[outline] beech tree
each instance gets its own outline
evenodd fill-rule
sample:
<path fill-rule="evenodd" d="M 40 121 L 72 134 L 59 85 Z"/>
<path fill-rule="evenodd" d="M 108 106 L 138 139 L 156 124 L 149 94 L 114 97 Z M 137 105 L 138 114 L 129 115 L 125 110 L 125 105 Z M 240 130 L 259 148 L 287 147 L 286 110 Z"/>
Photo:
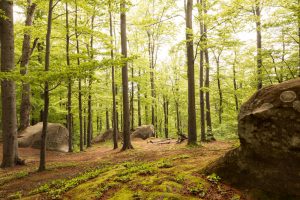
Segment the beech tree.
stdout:
<path fill-rule="evenodd" d="M 19 163 L 18 153 L 17 130 L 16 102 L 15 83 L 13 80 L 5 79 L 1 81 L 1 88 L 2 110 L 2 118 L 1 120 L 6 123 L 2 123 L 3 141 L 3 156 L 2 160 L 1 167 L 5 168 L 8 167 L 12 167 Z M 0 16 L 0 28 L 1 58 L 1 72 L 10 72 L 14 69 L 15 65 L 14 58 L 14 35 L 13 12 L 13 2 L 4 0 L 0 2 L 0 10 L 4 12 Z"/>
<path fill-rule="evenodd" d="M 127 60 L 127 48 L 126 19 L 126 4 L 125 0 L 121 0 L 120 6 L 121 12 L 120 16 L 121 30 L 121 47 L 123 59 L 122 74 L 122 84 L 123 104 L 123 145 L 122 150 L 131 149 L 133 148 L 131 144 L 130 133 L 130 118 L 128 90 L 128 64 L 126 58 Z"/>
<path fill-rule="evenodd" d="M 46 168 L 46 141 L 48 124 L 49 100 L 49 83 L 47 79 L 44 84 L 44 103 L 43 116 L 42 121 L 43 119 L 43 125 L 41 137 L 40 158 L 39 172 L 40 171 L 44 171 Z M 46 42 L 45 63 L 45 72 L 49 71 L 50 67 L 50 55 L 51 45 L 50 40 L 51 42 L 52 19 L 52 16 L 54 7 L 53 4 L 53 0 L 49 0 L 48 16 L 47 29 Z"/>
<path fill-rule="evenodd" d="M 195 100 L 195 96 L 194 65 L 194 60 L 193 39 L 193 33 L 192 18 L 193 2 L 192 0 L 188 0 L 187 2 L 186 9 L 186 30 L 187 50 L 187 54 L 188 76 L 188 145 L 192 145 L 197 143 L 196 121 Z"/>
<path fill-rule="evenodd" d="M 30 88 L 30 84 L 28 83 L 23 82 L 22 85 L 22 90 L 20 110 L 20 120 L 19 131 L 21 131 L 30 126 L 30 114 L 31 106 L 30 99 L 31 93 Z M 22 54 L 20 62 L 20 69 L 21 67 L 20 73 L 23 75 L 27 74 L 28 70 L 28 66 L 31 54 L 35 47 L 30 48 L 31 36 L 31 30 L 25 30 L 22 48 Z M 31 2 L 31 0 L 27 0 L 27 10 L 25 23 L 25 27 L 31 27 L 32 25 L 34 14 L 36 8 L 36 4 Z M 36 39 L 34 44 L 35 46 L 36 44 Z"/>

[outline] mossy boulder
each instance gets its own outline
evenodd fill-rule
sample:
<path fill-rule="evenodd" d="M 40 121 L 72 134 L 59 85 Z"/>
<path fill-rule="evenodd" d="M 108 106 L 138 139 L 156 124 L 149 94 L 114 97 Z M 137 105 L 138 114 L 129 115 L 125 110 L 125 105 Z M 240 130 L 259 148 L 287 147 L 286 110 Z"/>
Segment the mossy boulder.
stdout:
<path fill-rule="evenodd" d="M 47 131 L 46 144 L 46 149 L 55 151 L 66 152 L 68 151 L 68 141 L 69 133 L 67 128 L 60 124 L 56 123 L 48 123 Z M 18 141 L 19 147 L 27 148 L 28 147 L 36 148 L 40 148 L 41 144 L 41 135 L 43 126 L 42 122 L 39 123 L 33 126 L 31 126 L 27 128 L 20 133 L 18 137 Z"/>
<path fill-rule="evenodd" d="M 94 138 L 93 137 L 92 143 L 100 143 L 112 140 L 113 136 L 113 129 L 109 129 L 107 130 L 103 133 L 100 134 Z M 120 139 L 120 135 L 117 131 L 117 138 L 118 140 Z"/>
<path fill-rule="evenodd" d="M 209 174 L 215 172 L 226 181 L 238 186 L 244 186 L 248 188 L 258 188 L 284 199 L 287 197 L 293 199 L 300 199 L 300 109 L 300 80 L 299 78 L 276 85 L 266 87 L 256 92 L 247 102 L 242 105 L 238 118 L 238 132 L 241 146 L 229 152 L 225 156 L 208 166 L 204 171 Z"/>

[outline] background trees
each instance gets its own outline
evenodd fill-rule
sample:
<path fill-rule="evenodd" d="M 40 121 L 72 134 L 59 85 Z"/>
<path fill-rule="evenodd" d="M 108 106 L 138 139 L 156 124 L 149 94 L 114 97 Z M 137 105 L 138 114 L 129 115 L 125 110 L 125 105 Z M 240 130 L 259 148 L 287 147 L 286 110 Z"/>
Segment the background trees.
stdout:
<path fill-rule="evenodd" d="M 14 59 L 21 61 L 13 73 L 1 73 L 2 83 L 14 84 L 11 80 L 16 80 L 16 112 L 21 120 L 18 122 L 19 128 L 28 126 L 28 118 L 34 124 L 43 120 L 44 100 L 44 92 L 43 83 L 48 82 L 51 90 L 49 108 L 49 122 L 57 122 L 65 124 L 70 131 L 70 151 L 82 150 L 91 144 L 91 138 L 112 125 L 115 131 L 127 132 L 129 119 L 131 128 L 144 124 L 154 123 L 157 137 L 174 137 L 183 133 L 193 133 L 189 138 L 195 141 L 195 134 L 200 135 L 203 142 L 207 139 L 207 135 L 211 133 L 217 138 L 222 137 L 231 138 L 236 137 L 236 118 L 240 105 L 248 96 L 262 85 L 269 85 L 299 76 L 299 1 L 289 1 L 225 0 L 211 1 L 203 0 L 195 1 L 184 9 L 183 2 L 154 0 L 136 1 L 126 1 L 126 10 L 120 8 L 120 2 L 112 0 L 98 1 L 99 0 L 54 1 L 55 9 L 53 10 L 51 44 L 51 61 L 49 65 L 49 71 L 45 72 L 44 67 L 46 63 L 46 43 L 48 2 L 33 0 L 23 0 L 16 3 L 16 19 L 14 23 L 15 43 Z M 8 48 L 6 44 L 11 41 L 13 30 L 2 28 L 9 25 L 5 18 L 4 7 L 1 12 L 1 38 L 6 34 L 9 39 L 4 39 L 1 48 Z M 127 18 L 127 34 L 122 40 L 123 47 L 128 46 L 128 55 L 124 57 L 125 51 L 121 52 L 121 29 L 119 16 L 122 12 L 123 27 L 125 10 Z M 10 51 L 2 50 L 2 60 L 11 64 L 1 64 L 2 71 L 11 70 L 14 65 Z M 130 73 L 127 81 L 122 82 L 122 68 L 126 62 Z M 188 90 L 195 99 L 195 108 L 191 107 L 188 112 Z M 189 74 L 194 72 L 196 82 L 188 84 L 191 76 L 186 74 L 189 69 Z M 7 106 L 3 100 L 2 113 L 7 116 Z M 184 18 L 187 11 L 194 14 L 193 18 Z M 3 129 L 7 128 L 5 122 L 6 118 L 1 121 Z M 121 85 L 128 81 L 128 90 Z M 122 100 L 128 94 L 128 103 Z M 128 120 L 127 105 L 131 115 Z M 187 64 L 187 46 L 189 51 Z M 8 101 L 13 108 L 13 101 Z M 2 96 L 8 94 L 2 91 Z M 196 87 L 188 89 L 191 85 Z"/>

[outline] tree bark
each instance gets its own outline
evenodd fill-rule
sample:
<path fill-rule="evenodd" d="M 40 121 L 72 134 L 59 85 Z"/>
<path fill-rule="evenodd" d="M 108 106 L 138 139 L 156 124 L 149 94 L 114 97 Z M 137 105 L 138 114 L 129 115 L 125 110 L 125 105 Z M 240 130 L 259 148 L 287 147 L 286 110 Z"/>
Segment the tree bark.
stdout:
<path fill-rule="evenodd" d="M 2 121 L 3 143 L 3 156 L 1 166 L 3 168 L 16 166 L 14 165 L 18 163 L 18 153 L 17 130 L 16 102 L 15 84 L 13 80 L 1 80 L 1 88 L 2 110 Z M 1 58 L 1 72 L 11 72 L 14 68 L 14 36 L 13 13 L 13 5 L 12 1 L 0 1 L 0 9 L 3 11 L 6 18 L 0 17 L 0 28 Z"/>
<path fill-rule="evenodd" d="M 239 105 L 237 93 L 237 86 L 236 73 L 236 69 L 237 55 L 236 51 L 234 52 L 235 58 L 234 56 L 233 71 L 233 81 L 234 91 L 235 107 L 237 113 L 239 109 Z"/>
<path fill-rule="evenodd" d="M 117 115 L 116 100 L 116 96 L 115 79 L 115 68 L 113 64 L 112 66 L 112 87 L 113 105 L 112 121 L 113 131 L 113 141 L 114 147 L 112 148 L 117 149 L 118 147 L 118 142 L 117 133 L 118 129 L 117 124 Z M 114 60 L 114 56 L 113 41 L 113 30 L 112 15 L 112 11 L 111 2 L 109 2 L 109 15 L 110 27 L 111 45 L 111 59 Z"/>
<path fill-rule="evenodd" d="M 200 60 L 199 79 L 200 93 L 199 91 L 200 97 L 200 118 L 201 136 L 201 140 L 202 142 L 206 141 L 205 128 L 205 104 L 203 86 L 204 88 L 204 54 L 203 47 L 201 47 L 200 52 Z M 200 3 L 199 7 L 198 8 L 200 22 L 199 24 L 200 28 L 200 32 L 201 38 L 200 38 L 202 46 L 203 46 L 204 31 L 203 24 L 203 11 L 202 6 L 203 8 L 203 2 L 202 0 L 200 1 L 198 0 L 198 4 Z"/>
<path fill-rule="evenodd" d="M 92 146 L 91 145 L 91 142 L 93 138 L 93 130 L 92 105 L 92 71 L 89 71 L 90 74 L 88 80 L 88 128 L 87 132 L 88 138 L 88 147 Z M 93 33 L 91 35 L 90 42 L 90 46 L 91 50 L 90 55 L 91 60 L 93 60 L 94 56 L 94 52 L 93 47 L 94 40 Z M 93 16 L 92 14 L 91 21 L 91 29 L 93 32 L 94 28 L 95 10 L 95 7 L 94 6 Z"/>
<path fill-rule="evenodd" d="M 134 69 L 132 65 L 131 70 L 131 79 L 132 77 L 131 86 L 131 98 L 130 102 L 131 118 L 131 130 L 134 130 L 134 84 L 133 80 L 134 76 Z"/>
<path fill-rule="evenodd" d="M 186 41 L 187 49 L 187 57 L 188 73 L 187 71 L 188 79 L 188 143 L 189 145 L 193 145 L 197 143 L 197 138 L 196 121 L 195 100 L 195 90 L 194 69 L 194 58 L 193 41 L 192 16 L 193 4 L 193 0 L 189 0 L 187 1 L 186 10 L 186 37 L 187 43 Z"/>
<path fill-rule="evenodd" d="M 220 73 L 220 53 L 219 55 L 215 56 L 217 67 L 217 84 L 218 86 L 219 100 L 218 116 L 219 118 L 219 124 L 222 124 L 222 120 L 223 106 L 223 94 L 221 86 Z"/>
<path fill-rule="evenodd" d="M 122 67 L 122 78 L 123 98 L 123 145 L 122 150 L 131 149 L 133 148 L 131 144 L 130 133 L 130 115 L 129 108 L 128 87 L 128 65 L 127 60 L 125 60 Z M 127 59 L 127 46 L 126 25 L 126 5 L 125 0 L 121 0 L 120 6 L 121 10 L 120 18 L 121 24 L 121 43 L 122 55 L 124 59 Z"/>
<path fill-rule="evenodd" d="M 44 92 L 44 101 L 43 120 L 43 125 L 41 137 L 41 143 L 40 160 L 39 171 L 44 171 L 46 168 L 46 162 L 45 158 L 46 154 L 46 138 L 48 122 L 49 101 L 49 84 L 47 80 L 45 81 Z M 50 42 L 51 38 L 52 22 L 53 4 L 53 0 L 49 0 L 48 20 L 47 25 L 46 45 L 45 60 L 45 72 L 49 71 L 50 63 L 50 47 L 51 43 Z"/>
<path fill-rule="evenodd" d="M 29 83 L 22 82 L 21 100 L 20 111 L 20 120 L 19 131 L 21 131 L 30 126 L 30 117 L 31 107 L 30 98 L 31 92 Z M 31 54 L 30 43 L 31 37 L 31 33 L 27 31 L 25 31 L 24 36 L 22 48 L 22 55 L 20 65 L 21 69 L 20 71 L 21 75 L 26 75 L 28 71 L 28 66 Z M 31 4 L 31 0 L 27 0 L 27 11 L 25 23 L 25 27 L 29 27 L 32 26 L 33 19 L 36 6 L 36 4 Z"/>
<path fill-rule="evenodd" d="M 256 24 L 257 43 L 257 88 L 258 90 L 261 89 L 263 84 L 262 83 L 262 44 L 261 27 L 261 15 L 260 0 L 256 0 L 255 8 Z"/>
<path fill-rule="evenodd" d="M 208 90 L 205 94 L 206 108 L 206 116 L 207 134 L 207 138 L 205 139 L 210 139 L 208 140 L 214 139 L 212 133 L 211 113 L 210 104 L 210 94 L 209 89 L 210 85 L 210 67 L 208 49 L 208 43 L 207 28 L 207 24 L 206 20 L 204 20 L 203 27 L 204 35 L 203 33 L 204 41 L 204 46 L 205 46 L 204 50 L 204 54 L 206 65 L 205 84 L 205 86 Z M 203 10 L 205 15 L 207 15 L 207 13 L 206 0 L 203 0 Z"/>
<path fill-rule="evenodd" d="M 138 97 L 138 126 L 141 126 L 142 124 L 141 108 L 141 87 L 139 82 L 137 85 L 138 95 L 137 93 Z M 141 77 L 141 70 L 139 67 L 138 75 L 139 73 L 139 77 Z"/>
<path fill-rule="evenodd" d="M 81 142 L 83 139 L 83 127 L 82 110 L 82 81 L 80 77 L 78 80 L 78 100 L 79 122 L 80 140 Z M 78 25 L 78 14 L 77 1 L 75 1 L 75 28 L 76 46 L 76 52 L 78 56 L 80 54 L 79 43 Z M 80 64 L 80 59 L 77 55 L 77 65 L 79 68 Z M 87 136 L 87 147 L 90 147 L 89 139 Z M 70 137 L 71 141 L 73 138 L 73 134 L 71 138 Z"/>
<path fill-rule="evenodd" d="M 164 112 L 164 126 L 165 138 L 168 138 L 169 134 L 168 123 L 169 107 L 169 102 L 166 96 L 163 97 L 164 104 L 163 102 Z"/>
<path fill-rule="evenodd" d="M 70 76 L 68 79 L 68 85 L 67 104 L 67 113 L 68 111 L 67 118 L 67 125 L 69 132 L 68 144 L 69 146 L 69 152 L 72 152 L 72 134 L 73 136 L 72 129 L 72 84 Z M 69 27 L 69 17 L 68 2 L 66 2 L 66 56 L 67 66 L 70 67 L 70 59 L 69 48 L 70 44 Z"/>

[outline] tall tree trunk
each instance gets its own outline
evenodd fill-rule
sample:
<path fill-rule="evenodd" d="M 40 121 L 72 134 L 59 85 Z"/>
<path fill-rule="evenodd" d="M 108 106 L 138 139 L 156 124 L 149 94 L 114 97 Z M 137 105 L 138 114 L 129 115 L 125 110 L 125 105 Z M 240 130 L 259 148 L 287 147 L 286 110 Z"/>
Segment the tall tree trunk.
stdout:
<path fill-rule="evenodd" d="M 188 143 L 189 145 L 193 145 L 197 143 L 197 136 L 196 121 L 195 100 L 195 90 L 194 69 L 194 54 L 193 45 L 192 20 L 193 0 L 189 0 L 187 1 L 186 10 L 186 37 L 187 43 L 186 41 L 187 49 L 187 57 L 188 73 L 187 71 L 188 79 Z"/>
<path fill-rule="evenodd" d="M 91 142 L 93 138 L 93 126 L 92 109 L 92 71 L 89 71 L 90 74 L 88 80 L 88 128 L 87 132 L 88 138 L 88 144 L 89 148 L 91 146 Z M 94 51 L 93 46 L 94 40 L 93 33 L 91 35 L 90 42 L 90 50 L 91 48 L 90 57 L 92 61 L 94 57 Z M 94 27 L 95 12 L 95 8 L 94 6 L 93 16 L 92 14 L 91 21 L 91 27 L 92 33 L 94 29 Z"/>
<path fill-rule="evenodd" d="M 137 85 L 138 95 L 137 93 L 138 97 L 138 126 L 141 126 L 142 124 L 141 108 L 141 90 L 140 81 Z M 141 70 L 140 67 L 138 73 L 139 77 L 141 77 Z"/>
<path fill-rule="evenodd" d="M 199 91 L 200 97 L 200 120 L 201 136 L 201 140 L 202 142 L 206 141 L 205 128 L 205 104 L 203 87 L 204 85 L 204 57 L 203 44 L 201 48 L 200 51 L 200 60 L 199 79 L 200 93 Z M 202 11 L 203 2 L 202 0 L 200 1 L 198 0 L 197 3 L 200 4 L 198 8 L 199 17 L 200 21 L 199 25 L 200 27 L 201 43 L 202 45 L 204 41 L 204 36 L 203 17 L 203 9 Z"/>
<path fill-rule="evenodd" d="M 128 87 L 128 65 L 127 61 L 125 61 L 122 67 L 122 78 L 123 98 L 123 145 L 122 150 L 131 149 L 133 148 L 131 144 L 130 133 L 130 115 L 129 108 Z M 125 0 L 121 0 L 120 6 L 121 8 L 120 20 L 121 22 L 121 44 L 122 54 L 123 58 L 127 59 L 127 46 L 126 25 L 126 5 Z"/>
<path fill-rule="evenodd" d="M 217 84 L 218 86 L 219 100 L 218 116 L 219 118 L 219 124 L 222 124 L 222 120 L 223 106 L 223 94 L 221 86 L 220 73 L 220 53 L 217 57 L 216 55 L 217 71 Z"/>
<path fill-rule="evenodd" d="M 46 154 L 46 138 L 48 122 L 49 101 L 49 84 L 47 80 L 45 81 L 44 92 L 44 101 L 43 120 L 43 125 L 41 137 L 41 145 L 40 160 L 39 171 L 44 171 L 46 168 L 45 158 Z M 53 4 L 53 0 L 49 0 L 48 22 L 47 25 L 46 45 L 45 60 L 45 72 L 49 71 L 50 63 L 50 47 L 51 43 L 50 42 L 51 38 L 52 22 Z"/>
<path fill-rule="evenodd" d="M 84 145 L 88 146 L 87 145 L 87 140 L 88 142 L 87 135 L 87 120 L 86 115 L 87 111 L 86 113 L 86 108 L 84 108 L 83 111 L 83 133 Z"/>
<path fill-rule="evenodd" d="M 131 98 L 130 102 L 131 118 L 131 130 L 134 130 L 134 84 L 133 80 L 134 76 L 134 68 L 132 65 L 131 70 L 131 79 L 132 77 L 131 86 Z"/>
<path fill-rule="evenodd" d="M 298 77 L 300 77 L 300 0 L 298 0 L 298 7 L 297 12 L 298 10 L 297 14 L 298 18 Z"/>
<path fill-rule="evenodd" d="M 109 111 L 107 107 L 106 109 L 106 130 L 109 130 L 110 126 L 110 121 L 109 123 L 110 119 L 109 116 Z"/>
<path fill-rule="evenodd" d="M 163 99 L 164 115 L 164 126 L 165 138 L 168 138 L 169 135 L 168 122 L 169 106 L 169 102 L 166 96 L 164 96 Z"/>
<path fill-rule="evenodd" d="M 81 142 L 83 139 L 83 127 L 82 110 L 82 81 L 80 77 L 78 80 L 78 100 L 79 122 L 80 140 Z M 78 57 L 80 53 L 79 44 L 78 24 L 78 14 L 77 1 L 75 1 L 75 29 L 76 45 L 77 61 L 77 65 L 79 68 L 80 64 L 80 58 Z M 89 142 L 89 138 L 87 138 L 87 147 L 90 147 Z M 70 137 L 71 141 L 73 138 L 73 134 L 71 138 Z M 68 148 L 72 148 L 72 145 L 71 147 Z M 83 150 L 83 147 L 82 148 Z"/>
<path fill-rule="evenodd" d="M 68 80 L 68 85 L 67 104 L 67 113 L 68 111 L 67 118 L 67 125 L 69 132 L 68 144 L 69 146 L 69 152 L 72 152 L 72 134 L 73 136 L 72 129 L 72 86 L 71 77 L 69 77 Z M 70 67 L 70 53 L 69 48 L 70 44 L 69 27 L 69 17 L 68 2 L 66 2 L 66 56 L 67 66 Z"/>
<path fill-rule="evenodd" d="M 233 81 L 234 91 L 235 107 L 237 113 L 239 109 L 239 107 L 237 92 L 237 87 L 236 72 L 236 67 L 237 57 L 237 53 L 236 51 L 234 52 L 235 58 L 234 56 L 233 71 Z"/>
<path fill-rule="evenodd" d="M 1 81 L 1 88 L 2 110 L 2 122 L 3 144 L 3 156 L 1 166 L 3 168 L 16 166 L 18 159 L 18 153 L 17 130 L 16 102 L 15 85 L 14 81 L 6 79 Z M 1 58 L 1 72 L 11 72 L 14 68 L 14 36 L 13 13 L 13 1 L 0 1 L 0 9 L 3 11 L 6 18 L 0 16 L 0 28 Z"/>
<path fill-rule="evenodd" d="M 261 27 L 261 13 L 260 0 L 256 0 L 255 11 L 256 21 L 256 25 L 257 43 L 257 88 L 258 90 L 261 89 L 263 84 L 262 83 L 262 44 Z"/>
<path fill-rule="evenodd" d="M 150 76 L 151 94 L 152 99 L 151 110 L 151 121 L 152 125 L 154 125 L 157 129 L 155 122 L 155 92 L 154 75 L 154 59 L 153 61 L 154 53 L 154 46 L 153 42 L 151 45 L 151 36 L 153 37 L 150 32 L 150 31 L 147 32 L 148 36 L 148 50 L 149 54 L 150 70 Z"/>
<path fill-rule="evenodd" d="M 207 134 L 207 138 L 206 139 L 210 140 L 214 140 L 214 138 L 212 134 L 212 125 L 211 118 L 210 99 L 210 94 L 209 89 L 210 85 L 210 67 L 208 49 L 208 43 L 207 28 L 207 24 L 206 20 L 204 20 L 203 29 L 204 33 L 203 38 L 204 36 L 204 46 L 205 46 L 204 50 L 204 54 L 206 65 L 205 85 L 205 86 L 208 90 L 205 94 L 206 108 L 206 116 Z M 206 0 L 203 0 L 203 7 L 204 15 L 208 15 L 207 14 Z"/>
<path fill-rule="evenodd" d="M 31 84 L 22 82 L 22 90 L 21 94 L 22 98 L 21 97 L 20 114 L 20 120 L 19 131 L 21 131 L 30 126 L 30 113 L 31 109 L 30 96 L 31 92 L 30 89 L 30 85 Z M 27 31 L 25 31 L 24 36 L 22 48 L 22 56 L 20 65 L 21 69 L 20 71 L 21 75 L 26 75 L 28 71 L 28 66 L 30 58 L 31 51 L 30 47 L 31 33 Z M 27 0 L 27 12 L 26 16 L 25 27 L 29 27 L 32 26 L 32 23 L 36 6 L 36 4 L 32 4 L 31 0 Z"/>
<path fill-rule="evenodd" d="M 118 147 L 118 142 L 117 133 L 118 129 L 117 124 L 117 115 L 116 100 L 116 96 L 115 79 L 115 68 L 113 64 L 112 66 L 112 87 L 113 105 L 112 119 L 113 133 L 113 141 L 114 147 L 112 148 L 117 149 Z M 109 2 L 109 15 L 110 27 L 111 45 L 111 59 L 114 60 L 114 56 L 113 39 L 113 30 L 112 15 L 112 11 L 111 2 Z"/>

